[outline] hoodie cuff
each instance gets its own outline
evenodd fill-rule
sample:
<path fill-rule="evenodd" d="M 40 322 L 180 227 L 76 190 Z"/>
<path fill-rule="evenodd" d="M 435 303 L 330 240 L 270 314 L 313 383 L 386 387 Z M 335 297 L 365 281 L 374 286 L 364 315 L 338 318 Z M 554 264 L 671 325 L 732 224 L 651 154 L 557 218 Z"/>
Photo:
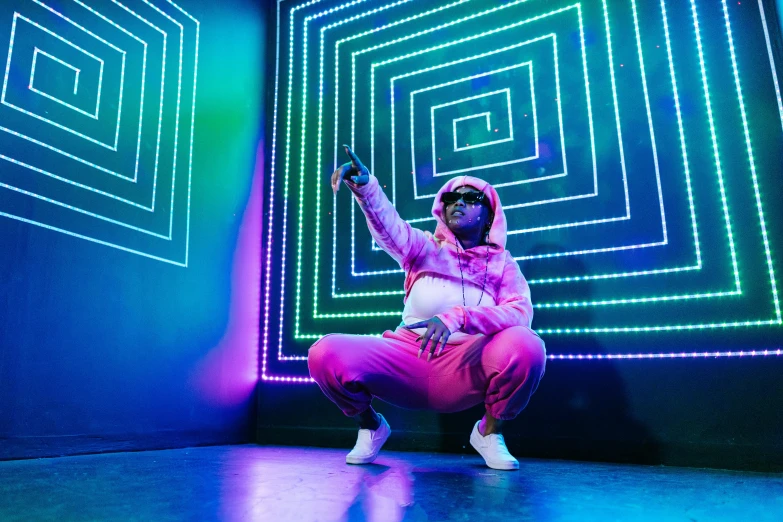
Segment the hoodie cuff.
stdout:
<path fill-rule="evenodd" d="M 361 185 L 355 183 L 348 178 L 343 179 L 343 183 L 359 198 L 364 199 L 373 192 L 375 191 L 378 185 L 378 180 L 374 175 L 370 174 L 368 183 Z"/>
<path fill-rule="evenodd" d="M 452 334 L 461 330 L 464 323 L 464 312 L 461 307 L 456 306 L 444 312 L 435 316 L 442 321 Z"/>

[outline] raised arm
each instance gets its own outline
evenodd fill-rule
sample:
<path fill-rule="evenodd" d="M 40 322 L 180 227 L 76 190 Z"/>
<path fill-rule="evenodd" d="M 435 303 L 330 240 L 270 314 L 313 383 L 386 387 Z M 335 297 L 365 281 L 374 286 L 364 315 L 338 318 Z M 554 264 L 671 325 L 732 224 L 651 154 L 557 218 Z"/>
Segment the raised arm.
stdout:
<path fill-rule="evenodd" d="M 532 326 L 533 310 L 529 287 L 517 263 L 513 258 L 510 253 L 506 252 L 506 261 L 500 286 L 495 306 L 456 306 L 437 316 L 446 326 L 450 332 L 460 331 L 470 334 L 480 333 L 490 335 L 513 326 L 524 326 L 528 327 Z"/>
<path fill-rule="evenodd" d="M 351 159 L 351 163 L 341 166 L 332 176 L 332 184 L 335 194 L 339 188 L 340 178 L 353 193 L 366 218 L 370 233 L 380 247 L 399 263 L 402 268 L 406 271 L 410 269 L 410 264 L 426 243 L 427 238 L 421 230 L 412 227 L 402 219 L 381 188 L 376 177 L 371 174 L 349 147 L 345 146 L 346 151 Z"/>

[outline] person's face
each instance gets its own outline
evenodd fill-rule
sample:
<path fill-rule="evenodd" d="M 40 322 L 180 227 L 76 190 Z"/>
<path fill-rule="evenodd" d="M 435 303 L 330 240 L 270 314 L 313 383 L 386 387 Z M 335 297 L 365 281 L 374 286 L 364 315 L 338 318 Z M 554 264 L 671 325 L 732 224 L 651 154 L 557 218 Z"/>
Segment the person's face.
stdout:
<path fill-rule="evenodd" d="M 447 226 L 457 237 L 467 237 L 474 234 L 483 234 L 490 215 L 489 209 L 485 205 L 480 202 L 473 204 L 469 204 L 460 199 L 454 203 L 448 204 L 444 204 L 444 215 Z M 463 193 L 481 193 L 472 186 L 464 186 L 455 190 L 455 192 Z"/>

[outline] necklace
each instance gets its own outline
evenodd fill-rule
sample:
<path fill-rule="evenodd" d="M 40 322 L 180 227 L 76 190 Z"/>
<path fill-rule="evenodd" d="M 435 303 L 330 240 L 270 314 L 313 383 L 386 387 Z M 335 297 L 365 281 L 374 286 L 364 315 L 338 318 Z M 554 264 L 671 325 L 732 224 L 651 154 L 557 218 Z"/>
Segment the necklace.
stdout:
<path fill-rule="evenodd" d="M 459 268 L 461 277 L 462 293 L 463 301 L 463 306 L 467 306 L 466 303 L 464 281 L 464 276 L 461 264 L 461 260 L 460 251 L 459 241 L 455 239 L 455 245 L 457 249 L 458 263 Z M 476 306 L 479 306 L 483 297 L 484 292 L 487 278 L 488 269 L 489 249 L 489 245 L 487 245 L 486 254 L 486 260 L 484 282 L 483 280 L 480 298 Z"/>

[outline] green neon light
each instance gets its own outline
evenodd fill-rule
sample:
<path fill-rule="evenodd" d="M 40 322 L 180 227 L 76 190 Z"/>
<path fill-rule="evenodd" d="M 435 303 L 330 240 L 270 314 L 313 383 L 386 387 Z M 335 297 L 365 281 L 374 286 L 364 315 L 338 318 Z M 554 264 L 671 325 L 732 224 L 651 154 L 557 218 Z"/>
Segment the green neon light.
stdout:
<path fill-rule="evenodd" d="M 676 325 L 609 328 L 568 328 L 540 330 L 544 333 L 613 333 L 647 331 L 660 331 L 692 329 L 740 327 L 780 324 L 780 310 L 774 274 L 771 263 L 771 259 L 759 189 L 756 177 L 751 145 L 733 47 L 728 16 L 724 0 L 724 9 L 735 80 L 742 116 L 757 204 L 772 288 L 773 300 L 776 312 L 776 319 L 770 320 L 711 323 L 702 325 Z M 721 177 L 719 177 L 721 189 L 721 202 L 723 206 L 734 271 L 735 285 L 739 286 L 740 281 L 726 196 Z M 547 307 L 591 306 L 603 306 L 607 304 L 626 304 L 650 301 L 636 298 L 598 301 L 579 303 L 542 303 Z M 601 274 L 602 275 L 542 279 L 538 284 L 579 281 L 590 279 L 606 279 L 620 277 L 629 277 L 629 275 Z M 706 100 L 709 108 L 709 94 L 694 1 L 692 7 Z M 681 296 L 656 296 L 660 300 L 676 300 L 695 299 L 704 297 L 734 295 L 732 292 L 718 292 L 710 294 L 692 294 Z M 720 162 L 711 110 L 708 108 L 712 141 L 715 152 L 716 166 L 720 176 Z M 375 317 L 385 312 L 370 312 L 359 314 L 323 314 L 323 318 L 362 317 Z M 676 92 L 676 83 L 673 66 L 667 25 L 665 25 L 666 43 L 672 82 Z M 684 168 L 688 173 L 687 154 L 682 131 L 680 137 Z M 370 296 L 383 295 L 399 295 L 399 292 L 369 292 L 361 294 Z M 698 246 L 698 238 L 695 218 L 692 214 L 691 224 L 694 231 L 694 241 Z M 683 129 L 678 99 L 675 99 L 678 125 Z M 311 339 L 320 337 L 314 334 L 300 334 L 294 337 L 301 339 Z M 638 271 L 635 275 L 652 275 L 661 271 Z M 693 207 L 689 177 L 687 183 L 689 199 Z M 697 267 L 701 265 L 700 251 L 697 246 Z M 637 25 L 635 3 L 633 2 L 634 20 Z M 637 46 L 640 50 L 640 38 L 637 30 Z M 664 2 L 660 6 L 665 10 Z M 399 316 L 399 310 L 393 314 Z M 608 32 L 608 17 L 606 23 Z"/>
<path fill-rule="evenodd" d="M 383 292 L 383 294 L 380 294 L 376 292 L 372 292 L 348 294 L 337 294 L 336 296 L 333 290 L 333 297 L 344 297 L 342 296 L 351 297 L 366 296 L 381 295 L 387 295 L 402 294 L 402 291 L 395 291 Z M 676 267 L 678 268 L 660 270 L 659 272 L 666 271 L 676 271 L 686 269 L 690 269 L 690 267 Z M 387 273 L 402 272 L 399 270 L 391 270 L 389 271 L 384 271 L 372 272 L 375 273 Z M 405 57 L 398 57 L 386 61 L 386 63 L 390 63 L 399 60 Z M 434 67 L 430 67 L 422 70 L 425 71 L 432 70 L 437 68 L 441 66 L 436 66 Z M 353 76 L 355 76 L 355 60 L 353 60 Z M 317 300 L 316 303 L 316 319 L 321 317 L 317 312 Z M 365 51 L 361 51 L 354 53 L 354 57 L 355 56 L 364 52 Z M 410 73 L 401 76 L 403 77 L 408 76 L 416 73 Z M 438 46 L 438 48 L 443 47 L 450 44 L 443 44 L 442 46 Z M 692 199 L 691 204 L 692 218 L 693 216 Z M 580 29 L 581 27 L 581 10 L 580 12 Z M 418 53 L 412 53 L 415 54 L 419 54 L 422 52 L 426 52 L 426 50 Z M 333 268 L 336 262 L 333 259 Z M 622 276 L 626 274 L 616 274 L 619 276 Z M 516 46 L 511 46 L 508 48 L 512 48 Z M 316 256 L 316 267 L 317 265 L 317 258 Z M 573 8 L 573 6 L 570 7 L 565 9 Z M 589 251 L 584 252 L 578 252 L 581 253 L 585 253 Z M 524 21 L 519 23 L 525 23 Z M 609 250 L 608 248 L 603 250 Z M 561 9 L 557 11 L 562 11 Z M 546 16 L 545 14 L 541 16 Z M 425 30 L 421 32 L 426 32 Z M 379 45 L 375 47 L 380 47 Z M 334 210 L 336 213 L 336 208 Z M 466 38 L 470 39 L 471 37 Z M 697 258 L 699 257 L 697 254 Z M 333 252 L 334 254 L 334 247 Z M 642 66 L 643 69 L 643 63 Z M 334 287 L 334 281 L 333 284 Z"/>
<path fill-rule="evenodd" d="M 710 294 L 699 294 L 679 296 L 662 296 L 643 298 L 638 298 L 631 300 L 614 300 L 594 301 L 595 305 L 622 304 L 673 300 L 693 298 L 709 297 L 728 294 L 725 292 L 719 292 Z M 314 304 L 316 304 L 314 318 L 333 318 L 370 317 L 366 315 L 359 315 L 347 313 L 345 314 L 321 314 L 317 312 L 317 299 Z M 581 306 L 583 303 L 576 302 L 574 303 L 543 303 L 540 307 L 558 307 Z M 411 53 L 402 57 L 390 59 L 379 63 L 381 64 L 390 63 L 409 56 L 415 56 L 428 50 Z M 397 316 L 400 311 L 389 311 L 385 312 L 372 312 L 384 316 Z M 386 293 L 380 294 L 376 292 L 366 292 L 366 296 L 390 295 Z M 605 17 L 607 32 L 609 31 L 608 22 L 608 15 Z M 441 48 L 450 44 L 446 43 L 435 47 L 433 49 Z M 472 36 L 458 40 L 460 42 L 472 39 Z M 616 114 L 618 128 L 619 130 L 619 114 Z M 298 317 L 299 309 L 297 309 L 297 332 L 298 330 Z M 533 18 L 535 19 L 542 17 L 547 15 L 542 15 L 538 17 Z M 497 30 L 487 32 L 490 34 L 497 31 Z M 647 105 L 649 117 L 649 102 Z M 581 11 L 580 13 L 580 27 L 581 25 Z M 557 11 L 562 11 L 569 8 L 565 8 Z M 513 25 L 527 22 L 523 21 Z M 372 64 L 374 68 L 378 64 Z M 640 55 L 640 62 L 642 61 Z M 643 68 L 643 62 L 641 66 Z"/>

